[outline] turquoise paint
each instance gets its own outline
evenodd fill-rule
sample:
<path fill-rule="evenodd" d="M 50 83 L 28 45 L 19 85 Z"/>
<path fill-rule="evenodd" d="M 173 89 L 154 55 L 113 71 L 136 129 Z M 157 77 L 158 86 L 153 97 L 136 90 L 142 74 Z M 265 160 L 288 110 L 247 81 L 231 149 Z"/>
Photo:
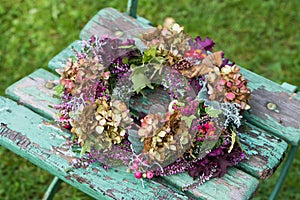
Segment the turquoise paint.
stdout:
<path fill-rule="evenodd" d="M 49 68 L 54 71 L 57 69 L 64 68 L 64 67 L 66 64 L 67 59 L 75 55 L 72 49 L 74 48 L 75 50 L 80 51 L 82 46 L 80 40 L 76 40 L 63 50 L 57 55 L 51 59 L 48 63 L 48 68 Z"/>

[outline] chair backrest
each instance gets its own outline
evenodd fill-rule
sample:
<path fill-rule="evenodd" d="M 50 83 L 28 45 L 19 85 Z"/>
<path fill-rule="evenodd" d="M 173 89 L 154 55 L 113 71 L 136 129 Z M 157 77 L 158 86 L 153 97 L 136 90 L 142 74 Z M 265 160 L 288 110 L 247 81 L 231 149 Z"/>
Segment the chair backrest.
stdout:
<path fill-rule="evenodd" d="M 128 0 L 127 5 L 127 14 L 132 17 L 137 18 L 137 10 L 138 0 Z"/>

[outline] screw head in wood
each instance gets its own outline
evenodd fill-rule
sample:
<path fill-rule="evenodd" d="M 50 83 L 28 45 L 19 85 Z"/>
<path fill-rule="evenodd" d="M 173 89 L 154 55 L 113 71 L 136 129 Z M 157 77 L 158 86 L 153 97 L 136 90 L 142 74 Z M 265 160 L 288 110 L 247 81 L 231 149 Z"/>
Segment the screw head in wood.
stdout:
<path fill-rule="evenodd" d="M 46 88 L 51 89 L 56 85 L 52 82 L 50 81 L 49 81 L 45 84 L 45 86 Z"/>
<path fill-rule="evenodd" d="M 267 109 L 271 110 L 275 110 L 277 107 L 278 106 L 274 103 L 271 102 L 267 103 Z"/>

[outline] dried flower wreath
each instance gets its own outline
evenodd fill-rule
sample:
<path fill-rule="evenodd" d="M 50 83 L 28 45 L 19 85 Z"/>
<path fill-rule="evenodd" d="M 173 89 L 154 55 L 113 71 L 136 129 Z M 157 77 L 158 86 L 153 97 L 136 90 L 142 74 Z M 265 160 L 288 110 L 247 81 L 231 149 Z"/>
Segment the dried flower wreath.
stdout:
<path fill-rule="evenodd" d="M 237 66 L 225 59 L 222 51 L 213 52 L 214 42 L 208 38 L 202 40 L 199 36 L 194 39 L 183 33 L 183 28 L 172 20 L 168 19 L 165 25 L 142 35 L 140 39 L 145 46 L 138 47 L 134 39 L 127 39 L 104 37 L 100 38 L 93 36 L 88 40 L 82 41 L 82 51 L 75 51 L 75 57 L 69 59 L 64 69 L 60 70 L 60 83 L 56 88 L 57 93 L 61 98 L 62 102 L 55 106 L 59 115 L 57 122 L 62 126 L 70 130 L 74 135 L 73 146 L 80 145 L 80 157 L 73 162 L 74 167 L 85 167 L 94 162 L 99 162 L 105 168 L 121 165 L 127 165 L 129 172 L 133 172 L 136 178 L 150 179 L 154 176 L 165 176 L 182 172 L 186 172 L 197 181 L 182 189 L 190 189 L 214 177 L 222 177 L 226 172 L 226 168 L 238 164 L 245 157 L 238 140 L 238 133 L 236 129 L 241 125 L 242 111 L 250 108 L 249 103 L 250 93 L 245 78 L 240 74 Z"/>

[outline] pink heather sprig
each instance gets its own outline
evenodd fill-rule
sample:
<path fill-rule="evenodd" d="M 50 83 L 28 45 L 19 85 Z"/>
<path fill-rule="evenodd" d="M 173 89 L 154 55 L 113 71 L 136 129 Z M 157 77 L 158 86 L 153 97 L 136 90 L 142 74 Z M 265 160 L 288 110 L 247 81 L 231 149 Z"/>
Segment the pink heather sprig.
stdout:
<path fill-rule="evenodd" d="M 134 154 L 133 155 L 131 160 L 129 163 L 129 167 L 128 171 L 131 172 L 129 171 L 133 170 L 135 178 L 139 179 L 142 178 L 152 179 L 155 175 L 155 169 L 159 169 L 159 171 L 163 171 L 163 169 L 159 163 L 155 162 L 150 165 L 148 163 L 148 159 L 145 155 L 141 154 L 138 155 Z"/>
<path fill-rule="evenodd" d="M 121 145 L 113 145 L 111 150 L 109 152 L 105 152 L 93 149 L 91 149 L 91 151 L 87 153 L 82 157 L 74 160 L 72 164 L 75 168 L 86 167 L 93 163 L 98 162 L 105 169 L 122 164 L 124 165 L 128 165 L 131 160 L 131 156 L 132 152 L 131 151 L 130 144 L 126 139 L 125 142 Z"/>
<path fill-rule="evenodd" d="M 137 58 L 141 58 L 141 52 L 136 48 L 134 39 L 128 39 L 124 41 L 119 38 L 111 38 L 107 36 L 103 36 L 101 39 L 96 36 L 92 36 L 89 40 L 82 40 L 82 50 L 78 51 L 74 50 L 76 55 L 77 59 L 91 57 L 109 69 L 109 71 L 119 79 L 129 70 L 131 62 L 135 62 Z M 128 60 L 125 63 L 124 60 Z"/>
<path fill-rule="evenodd" d="M 173 99 L 179 99 L 183 97 L 184 97 L 186 91 L 190 89 L 191 89 L 190 86 L 187 85 L 187 83 L 185 83 L 185 79 L 178 71 L 174 70 L 170 70 L 168 74 L 167 72 L 165 75 L 165 79 L 161 82 L 164 87 L 168 92 L 172 100 Z"/>
<path fill-rule="evenodd" d="M 188 116 L 195 115 L 197 112 L 199 105 L 199 101 L 196 99 L 193 100 L 189 97 L 186 98 L 187 102 L 185 107 L 178 107 L 179 110 L 183 116 Z"/>

